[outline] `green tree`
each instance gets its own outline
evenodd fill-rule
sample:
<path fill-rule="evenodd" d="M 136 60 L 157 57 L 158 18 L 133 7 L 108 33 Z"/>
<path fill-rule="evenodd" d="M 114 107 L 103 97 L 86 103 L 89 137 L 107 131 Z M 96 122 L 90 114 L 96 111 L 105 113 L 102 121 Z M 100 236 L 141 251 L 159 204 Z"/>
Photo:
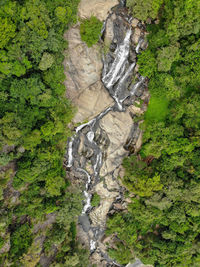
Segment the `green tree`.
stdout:
<path fill-rule="evenodd" d="M 0 17 L 0 33 L 1 37 L 0 44 L 0 49 L 4 48 L 7 45 L 11 38 L 13 38 L 15 35 L 16 28 L 15 24 L 10 20 L 12 19 L 5 17 L 7 18 L 4 18 Z"/>
<path fill-rule="evenodd" d="M 54 62 L 54 59 L 52 55 L 48 53 L 44 53 L 39 64 L 39 69 L 43 71 L 44 71 L 51 67 Z"/>
<path fill-rule="evenodd" d="M 144 21 L 148 18 L 156 19 L 154 18 L 156 18 L 161 5 L 162 5 L 163 1 L 164 0 L 146 0 L 142 1 L 132 0 L 127 0 L 127 6 L 132 9 L 131 10 L 134 16 L 141 20 L 145 20 Z"/>
<path fill-rule="evenodd" d="M 85 43 L 86 41 L 87 46 L 90 47 L 98 42 L 103 24 L 103 23 L 94 16 L 92 16 L 90 17 L 92 18 L 83 20 L 80 26 L 80 30 L 81 38 Z"/>

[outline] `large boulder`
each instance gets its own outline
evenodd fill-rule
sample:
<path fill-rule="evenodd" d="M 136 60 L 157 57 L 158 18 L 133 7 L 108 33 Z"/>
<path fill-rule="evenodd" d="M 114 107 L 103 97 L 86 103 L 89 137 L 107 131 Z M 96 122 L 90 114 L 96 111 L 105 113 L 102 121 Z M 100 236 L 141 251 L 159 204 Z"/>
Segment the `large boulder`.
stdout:
<path fill-rule="evenodd" d="M 78 15 L 83 19 L 91 17 L 92 15 L 96 16 L 99 20 L 103 20 L 102 21 L 106 19 L 111 8 L 119 4 L 118 0 L 82 0 L 79 5 Z"/>
<path fill-rule="evenodd" d="M 65 37 L 68 41 L 68 48 L 64 62 L 65 71 L 66 79 L 64 83 L 67 89 L 67 97 L 72 100 L 73 104 L 78 108 L 77 112 L 73 120 L 76 123 L 91 119 L 113 103 L 112 99 L 109 95 L 107 91 L 100 80 L 102 68 L 102 64 L 101 57 L 99 50 L 97 46 L 95 46 L 88 48 L 86 44 L 81 40 L 79 26 L 77 25 L 65 33 Z"/>
<path fill-rule="evenodd" d="M 124 157 L 127 153 L 127 151 L 122 147 L 124 146 L 129 135 L 133 124 L 133 121 L 128 111 L 124 112 L 111 112 L 106 115 L 100 122 L 100 126 L 107 134 L 110 141 L 110 143 L 107 152 L 107 157 L 102 166 L 100 174 L 102 176 L 104 176 L 109 173 L 113 171 L 118 167 L 120 166 Z"/>
<path fill-rule="evenodd" d="M 97 81 L 97 82 L 87 88 L 83 91 L 74 99 L 74 103 L 78 109 L 78 110 L 73 120 L 74 120 L 75 123 L 84 121 L 86 119 L 90 120 L 101 112 L 113 103 L 112 99 L 109 95 L 107 91 L 104 87 L 101 81 Z"/>
<path fill-rule="evenodd" d="M 118 192 L 111 192 L 107 190 L 104 186 L 103 182 L 99 182 L 95 187 L 95 190 L 100 197 L 101 199 L 100 205 L 96 208 L 90 213 L 90 216 L 93 226 L 97 226 L 100 225 L 101 227 L 105 227 L 106 220 L 107 214 L 112 204 L 114 199 L 118 194 Z"/>
<path fill-rule="evenodd" d="M 102 63 L 100 54 L 96 46 L 88 48 L 86 44 L 81 40 L 80 34 L 80 30 L 78 25 L 71 28 L 66 32 L 64 36 L 67 41 L 68 39 L 68 48 L 64 62 L 66 78 L 65 84 L 67 88 L 67 96 L 72 99 L 76 97 L 82 91 L 87 88 L 91 85 L 98 81 L 99 81 L 102 68 Z"/>

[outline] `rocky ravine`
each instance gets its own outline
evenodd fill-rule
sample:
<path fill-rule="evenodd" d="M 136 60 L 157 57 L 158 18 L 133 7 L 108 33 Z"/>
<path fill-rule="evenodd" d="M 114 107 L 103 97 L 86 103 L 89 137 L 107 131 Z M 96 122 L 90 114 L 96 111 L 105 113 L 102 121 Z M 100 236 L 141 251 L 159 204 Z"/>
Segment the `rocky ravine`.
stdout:
<path fill-rule="evenodd" d="M 137 55 L 141 49 L 145 49 L 147 45 L 144 39 L 146 32 L 143 24 L 129 16 L 125 7 L 123 7 L 124 1 L 110 11 L 112 7 L 119 3 L 115 0 L 110 1 L 100 0 L 82 0 L 79 7 L 79 15 L 83 18 L 89 17 L 93 14 L 102 20 L 106 20 L 105 27 L 102 35 L 101 46 L 108 47 L 108 52 L 104 55 L 99 45 L 88 48 L 86 44 L 81 41 L 78 24 L 71 28 L 65 35 L 69 43 L 69 47 L 64 64 L 65 66 L 67 95 L 77 107 L 77 112 L 73 120 L 73 124 L 84 123 L 75 129 L 76 133 L 68 143 L 65 164 L 72 180 L 84 183 L 84 193 L 85 199 L 83 211 L 79 219 L 79 236 L 81 240 L 91 250 L 91 262 L 101 266 L 121 266 L 107 256 L 106 249 L 106 243 L 108 239 L 104 237 L 107 214 L 119 209 L 126 209 L 127 201 L 123 196 L 124 189 L 117 177 L 123 175 L 121 164 L 124 157 L 131 151 L 137 152 L 141 144 L 142 135 L 138 123 L 134 123 L 134 115 L 144 113 L 149 96 L 144 78 L 139 76 L 136 61 Z M 101 198 L 99 206 L 95 208 L 91 207 L 91 197 L 96 192 Z M 133 105 L 139 100 L 145 101 L 140 108 Z M 139 260 L 135 264 L 130 266 L 142 266 Z"/>

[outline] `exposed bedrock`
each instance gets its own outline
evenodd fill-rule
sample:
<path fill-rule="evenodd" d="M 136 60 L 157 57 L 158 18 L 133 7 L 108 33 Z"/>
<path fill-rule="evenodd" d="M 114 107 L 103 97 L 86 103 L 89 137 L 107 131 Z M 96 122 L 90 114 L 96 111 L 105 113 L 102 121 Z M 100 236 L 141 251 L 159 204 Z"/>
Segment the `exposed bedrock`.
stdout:
<path fill-rule="evenodd" d="M 113 7 L 119 4 L 118 0 L 83 0 L 80 2 L 78 15 L 82 18 L 88 18 L 92 15 L 96 16 L 99 19 L 103 21 L 104 20 L 107 18 L 108 14 L 112 7 Z"/>
<path fill-rule="evenodd" d="M 96 46 L 89 48 L 87 46 L 81 39 L 80 34 L 80 30 L 78 24 L 74 27 L 70 28 L 70 30 L 66 32 L 65 37 L 68 41 L 69 45 L 68 46 L 67 55 L 64 62 L 66 79 L 65 83 L 67 90 L 67 97 L 70 98 L 78 110 L 73 120 L 76 123 L 91 119 L 102 111 L 107 107 L 114 103 L 112 99 L 107 91 L 104 87 L 100 79 L 101 75 L 102 67 L 103 66 L 100 53 L 98 47 Z"/>

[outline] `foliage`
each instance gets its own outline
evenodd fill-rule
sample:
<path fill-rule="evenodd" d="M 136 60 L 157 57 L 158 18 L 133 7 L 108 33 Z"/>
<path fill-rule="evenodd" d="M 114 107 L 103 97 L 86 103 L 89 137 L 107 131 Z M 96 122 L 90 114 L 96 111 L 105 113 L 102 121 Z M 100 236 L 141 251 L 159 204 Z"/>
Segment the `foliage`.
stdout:
<path fill-rule="evenodd" d="M 15 231 L 11 234 L 11 240 L 10 238 L 11 243 L 11 247 L 10 252 L 11 257 L 20 257 L 22 254 L 27 252 L 28 248 L 31 244 L 33 239 L 32 234 L 31 234 L 29 225 L 27 223 L 17 227 Z"/>
<path fill-rule="evenodd" d="M 39 69 L 43 71 L 44 71 L 51 67 L 54 61 L 54 59 L 52 55 L 48 53 L 44 53 L 39 64 Z"/>
<path fill-rule="evenodd" d="M 80 213 L 82 208 L 81 202 L 82 198 L 82 194 L 73 188 L 70 188 L 70 192 L 71 193 L 67 192 L 63 201 L 62 206 L 56 213 L 56 221 L 47 233 L 47 236 L 44 243 L 45 253 L 47 256 L 51 252 L 51 248 L 56 245 L 57 248 L 59 248 L 59 252 L 57 253 L 56 257 L 50 266 L 69 266 L 84 267 L 88 266 L 88 251 L 84 249 L 80 246 L 76 240 L 76 224 L 74 221 Z"/>
<path fill-rule="evenodd" d="M 90 47 L 98 42 L 100 35 L 103 24 L 103 23 L 94 16 L 92 16 L 90 17 L 92 18 L 83 20 L 80 26 L 80 30 L 81 38 L 85 43 L 86 41 L 87 46 Z"/>
<path fill-rule="evenodd" d="M 59 217 L 53 226 L 53 232 L 48 232 L 44 243 L 49 244 L 49 237 L 58 246 L 57 253 L 62 251 L 62 244 L 68 246 L 68 260 L 83 250 L 76 241 L 75 223 L 77 215 L 81 209 L 81 198 L 76 189 L 72 194 L 68 192 L 69 182 L 66 178 L 66 174 L 63 168 L 63 159 L 67 138 L 71 133 L 67 126 L 74 114 L 74 109 L 69 101 L 65 96 L 66 89 L 63 83 L 65 79 L 63 63 L 63 51 L 67 48 L 67 43 L 63 38 L 64 31 L 77 20 L 76 14 L 79 0 L 37 0 L 17 1 L 5 0 L 0 3 L 0 111 L 0 161 L 3 166 L 0 178 L 1 225 L 0 223 L 1 235 L 0 246 L 5 243 L 9 244 L 9 238 L 11 246 L 10 251 L 1 255 L 0 266 L 35 266 L 39 261 L 41 252 L 43 248 L 41 243 L 39 249 L 32 233 L 32 226 L 40 225 L 48 219 L 46 215 L 53 213 Z M 66 255 L 64 249 L 57 262 L 64 263 Z M 45 235 L 45 228 L 40 235 Z M 85 257 L 89 255 L 84 250 Z"/>
<path fill-rule="evenodd" d="M 133 14 L 133 16 L 139 18 L 137 19 L 145 20 L 148 18 L 156 19 L 159 9 L 163 2 L 163 0 L 145 0 L 141 1 L 133 0 L 127 0 L 127 6 L 132 9 L 131 10 Z"/>
<path fill-rule="evenodd" d="M 167 99 L 163 97 L 163 98 L 154 97 L 152 96 L 150 100 L 147 112 L 145 114 L 145 118 L 146 122 L 159 121 L 164 121 L 166 118 L 168 111 L 168 101 Z"/>
<path fill-rule="evenodd" d="M 95 192 L 93 196 L 92 197 L 91 204 L 93 207 L 97 207 L 100 203 L 101 198 L 100 197 L 96 192 Z"/>
<path fill-rule="evenodd" d="M 147 112 L 144 117 L 144 122 L 141 127 L 143 131 L 143 145 L 139 156 L 130 156 L 124 160 L 125 174 L 123 182 L 130 193 L 132 202 L 129 204 L 127 212 L 113 214 L 108 221 L 107 234 L 113 234 L 117 236 L 115 245 L 111 247 L 109 253 L 121 263 L 126 264 L 136 257 L 140 258 L 143 262 L 157 266 L 199 266 L 200 260 L 199 226 L 200 218 L 199 208 L 200 204 L 199 192 L 200 188 L 199 148 L 200 144 L 200 120 L 199 67 L 200 57 L 199 40 L 200 28 L 198 24 L 200 1 L 168 0 L 164 2 L 159 14 L 159 24 L 153 24 L 148 26 L 149 33 L 148 38 L 149 45 L 147 50 L 139 55 L 138 62 L 140 66 L 139 70 L 143 76 L 150 78 L 149 89 L 151 96 Z M 142 4 L 137 0 L 138 6 Z"/>

